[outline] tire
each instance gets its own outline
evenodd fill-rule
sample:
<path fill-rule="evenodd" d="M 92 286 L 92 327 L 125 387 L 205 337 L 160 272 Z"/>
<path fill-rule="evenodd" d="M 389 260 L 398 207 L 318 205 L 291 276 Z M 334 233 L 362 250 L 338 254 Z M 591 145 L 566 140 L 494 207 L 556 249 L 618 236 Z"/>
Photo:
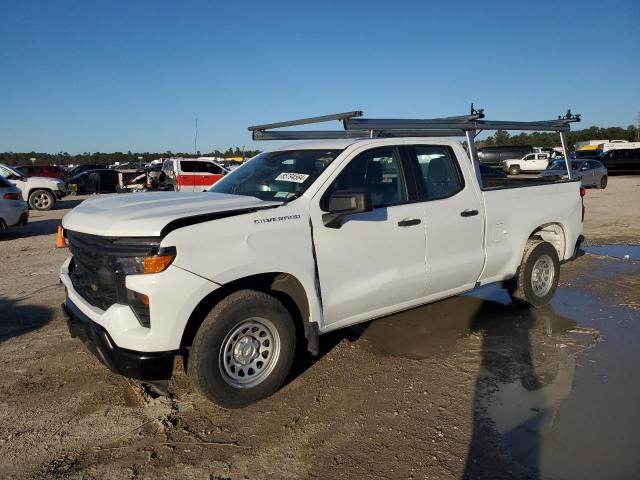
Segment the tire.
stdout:
<path fill-rule="evenodd" d="M 516 302 L 536 308 L 546 305 L 552 298 L 557 288 L 559 277 L 560 265 L 556 249 L 550 243 L 540 240 L 530 240 L 527 244 L 523 258 L 515 277 L 506 284 L 512 299 Z"/>
<path fill-rule="evenodd" d="M 607 185 L 608 181 L 608 178 L 605 174 L 601 179 L 599 185 L 598 183 L 597 188 L 601 189 L 605 189 Z"/>
<path fill-rule="evenodd" d="M 514 166 L 509 167 L 508 173 L 511 175 L 518 175 L 520 172 L 520 168 L 518 165 L 514 165 Z"/>
<path fill-rule="evenodd" d="M 55 199 L 54 195 L 50 192 L 46 190 L 35 190 L 34 192 L 30 193 L 28 202 L 31 209 L 43 211 L 51 210 L 55 203 Z"/>
<path fill-rule="evenodd" d="M 288 376 L 294 360 L 296 348 L 296 330 L 294 321 L 285 306 L 273 296 L 253 290 L 241 290 L 231 294 L 218 303 L 207 316 L 195 335 L 187 364 L 187 372 L 194 386 L 209 400 L 225 408 L 240 408 L 265 398 L 275 392 Z"/>

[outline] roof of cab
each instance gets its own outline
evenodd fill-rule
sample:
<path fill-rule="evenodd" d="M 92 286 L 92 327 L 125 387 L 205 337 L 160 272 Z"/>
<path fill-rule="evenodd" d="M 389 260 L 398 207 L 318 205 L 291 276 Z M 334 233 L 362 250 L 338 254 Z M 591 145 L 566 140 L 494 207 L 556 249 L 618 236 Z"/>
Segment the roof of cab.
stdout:
<path fill-rule="evenodd" d="M 345 149 L 350 145 L 359 141 L 369 139 L 354 138 L 349 139 L 339 139 L 319 140 L 295 144 L 290 144 L 277 147 L 278 148 L 268 149 L 271 151 L 300 150 L 336 149 Z"/>
<path fill-rule="evenodd" d="M 380 137 L 376 138 L 360 137 L 359 138 L 339 139 L 319 140 L 295 144 L 290 144 L 267 150 L 269 151 L 304 150 L 340 149 L 341 150 L 345 149 L 351 145 L 358 143 L 372 143 L 385 142 L 391 139 L 390 137 Z M 410 139 L 417 140 L 426 140 L 440 142 L 446 141 L 451 142 L 451 138 L 427 137 L 396 137 L 392 140 L 401 141 Z"/>

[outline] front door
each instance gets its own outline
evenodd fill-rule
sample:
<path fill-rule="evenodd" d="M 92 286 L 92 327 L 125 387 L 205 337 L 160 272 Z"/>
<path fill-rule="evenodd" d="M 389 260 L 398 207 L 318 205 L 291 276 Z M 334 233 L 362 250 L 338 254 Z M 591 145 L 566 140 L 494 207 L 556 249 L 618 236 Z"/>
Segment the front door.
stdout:
<path fill-rule="evenodd" d="M 452 148 L 444 145 L 414 145 L 407 148 L 408 155 L 417 167 L 417 183 L 426 221 L 426 263 L 427 291 L 429 295 L 444 296 L 472 288 L 479 277 L 484 263 L 484 226 L 480 194 L 470 181 L 465 181 L 461 166 Z M 470 161 L 464 157 L 462 161 Z"/>
<path fill-rule="evenodd" d="M 314 242 L 322 295 L 325 329 L 331 329 L 375 317 L 410 306 L 426 295 L 425 262 L 425 235 L 424 210 L 419 203 L 410 203 L 410 187 L 398 147 L 391 146 L 366 150 L 351 160 L 330 182 L 330 186 L 314 200 L 311 210 Z M 340 228 L 329 228 L 323 225 L 322 215 L 326 210 L 325 201 L 332 191 L 364 188 L 371 194 L 374 208 L 371 212 L 351 215 L 343 220 Z"/>

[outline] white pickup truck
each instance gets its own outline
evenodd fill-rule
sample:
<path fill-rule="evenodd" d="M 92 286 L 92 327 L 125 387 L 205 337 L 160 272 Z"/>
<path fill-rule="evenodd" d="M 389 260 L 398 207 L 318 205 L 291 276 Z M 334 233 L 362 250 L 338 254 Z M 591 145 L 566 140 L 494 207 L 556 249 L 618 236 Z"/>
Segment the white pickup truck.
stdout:
<path fill-rule="evenodd" d="M 504 160 L 502 164 L 504 171 L 512 175 L 516 175 L 522 172 L 541 172 L 547 168 L 551 159 L 551 154 L 542 152 L 544 153 L 530 153 L 519 159 L 512 159 Z"/>
<path fill-rule="evenodd" d="M 546 304 L 556 291 L 561 263 L 575 258 L 582 239 L 583 208 L 579 181 L 548 182 L 515 180 L 516 185 L 504 188 L 498 179 L 490 186 L 480 186 L 474 165 L 459 141 L 404 137 L 326 140 L 289 146 L 261 154 L 230 173 L 205 193 L 148 193 L 110 196 L 86 201 L 64 216 L 63 228 L 72 255 L 61 267 L 61 279 L 68 293 L 63 307 L 71 334 L 80 337 L 104 364 L 120 374 L 152 382 L 170 379 L 176 354 L 184 356 L 191 381 L 205 397 L 225 407 L 241 407 L 273 393 L 286 379 L 299 344 L 317 354 L 320 334 L 448 297 L 494 282 L 504 282 L 514 300 L 535 307 Z"/>

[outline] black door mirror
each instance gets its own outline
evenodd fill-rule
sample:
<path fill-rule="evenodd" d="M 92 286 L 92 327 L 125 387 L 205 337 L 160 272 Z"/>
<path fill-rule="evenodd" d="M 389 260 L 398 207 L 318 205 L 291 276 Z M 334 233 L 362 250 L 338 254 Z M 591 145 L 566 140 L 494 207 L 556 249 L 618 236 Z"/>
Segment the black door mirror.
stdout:
<path fill-rule="evenodd" d="M 327 202 L 328 213 L 323 215 L 323 222 L 326 227 L 333 228 L 340 228 L 342 219 L 347 216 L 352 214 L 368 212 L 373 210 L 371 196 L 369 192 L 364 190 L 342 190 L 334 191 L 330 196 Z"/>

